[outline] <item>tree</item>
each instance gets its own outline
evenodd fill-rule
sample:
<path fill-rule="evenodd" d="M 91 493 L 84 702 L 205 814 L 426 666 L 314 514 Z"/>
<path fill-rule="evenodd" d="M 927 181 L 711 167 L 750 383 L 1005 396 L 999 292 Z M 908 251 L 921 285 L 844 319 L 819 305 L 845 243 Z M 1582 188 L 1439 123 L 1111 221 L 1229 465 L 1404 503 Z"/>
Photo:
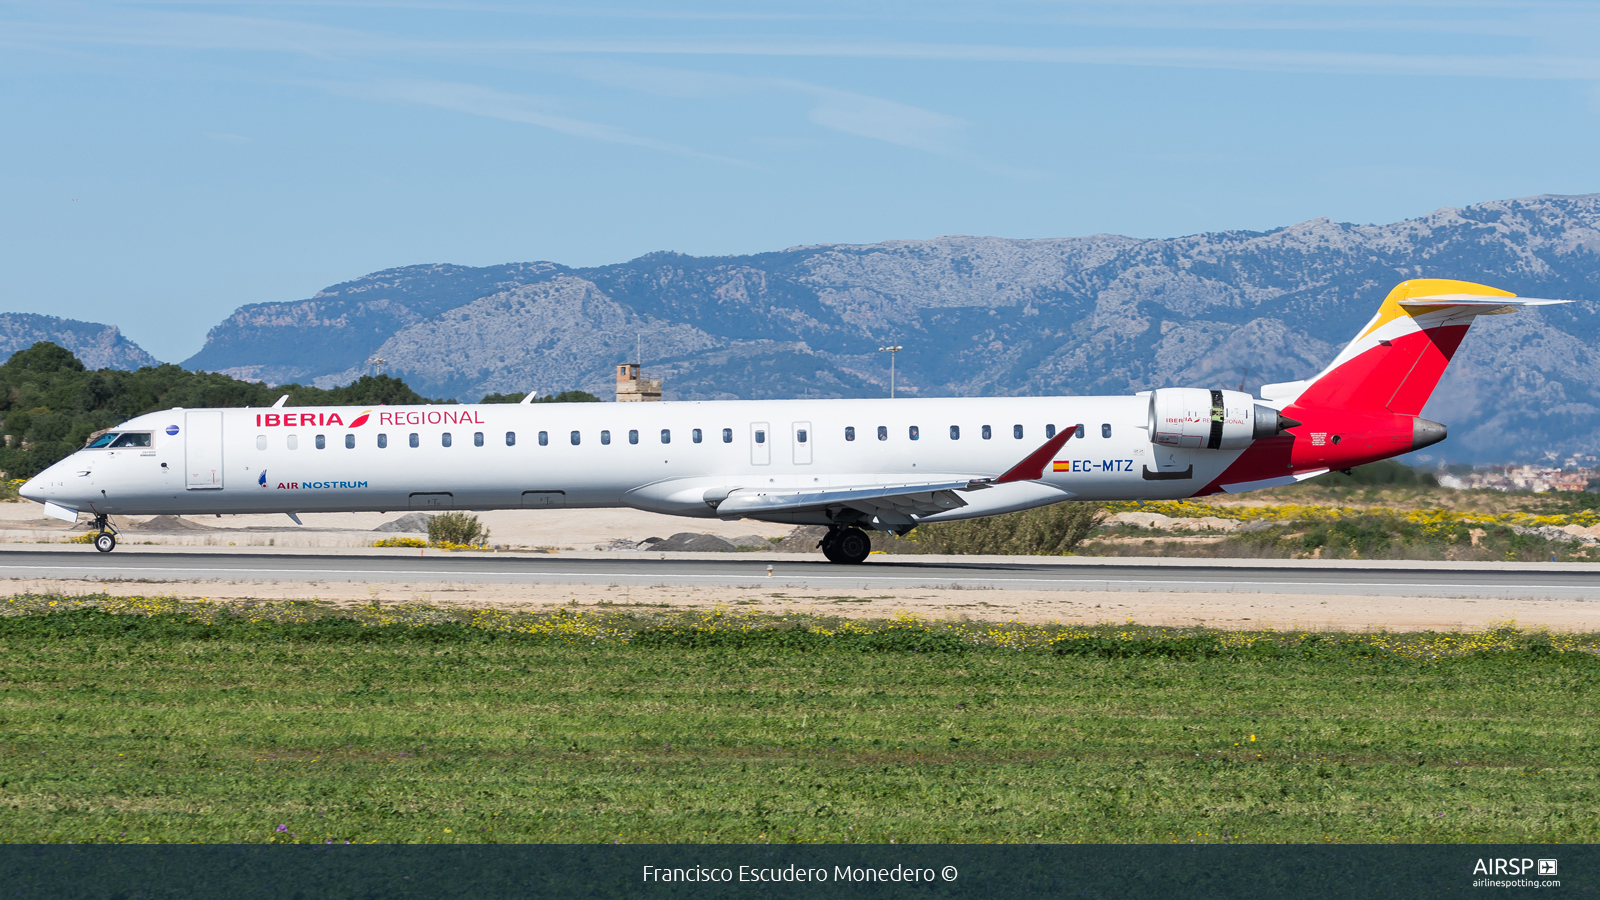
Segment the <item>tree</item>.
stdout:
<path fill-rule="evenodd" d="M 275 387 L 208 372 L 194 372 L 169 364 L 129 371 L 106 369 L 90 371 L 69 351 L 49 342 L 41 342 L 14 354 L 0 366 L 0 422 L 7 440 L 0 450 L 0 469 L 12 477 L 30 478 L 84 445 L 90 435 L 144 413 L 170 408 L 267 407 L 283 394 L 289 394 L 288 406 L 411 404 L 430 403 L 399 379 L 387 376 L 366 376 L 349 385 L 329 390 L 292 384 Z"/>
<path fill-rule="evenodd" d="M 599 397 L 581 390 L 569 390 L 558 394 L 536 397 L 532 402 L 536 403 L 601 402 Z M 479 403 L 487 404 L 508 403 L 512 404 L 519 403 L 527 396 L 525 392 L 507 394 L 495 393 L 485 395 Z"/>

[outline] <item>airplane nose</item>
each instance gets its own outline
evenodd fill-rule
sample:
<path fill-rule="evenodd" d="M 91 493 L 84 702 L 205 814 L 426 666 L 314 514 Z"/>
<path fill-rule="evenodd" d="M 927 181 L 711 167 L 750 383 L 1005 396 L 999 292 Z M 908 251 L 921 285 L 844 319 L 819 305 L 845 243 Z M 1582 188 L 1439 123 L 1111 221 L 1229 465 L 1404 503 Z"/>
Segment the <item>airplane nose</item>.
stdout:
<path fill-rule="evenodd" d="M 45 496 L 45 491 L 40 477 L 37 476 L 29 480 L 18 489 L 18 493 L 24 498 L 38 502 L 44 502 Z"/>

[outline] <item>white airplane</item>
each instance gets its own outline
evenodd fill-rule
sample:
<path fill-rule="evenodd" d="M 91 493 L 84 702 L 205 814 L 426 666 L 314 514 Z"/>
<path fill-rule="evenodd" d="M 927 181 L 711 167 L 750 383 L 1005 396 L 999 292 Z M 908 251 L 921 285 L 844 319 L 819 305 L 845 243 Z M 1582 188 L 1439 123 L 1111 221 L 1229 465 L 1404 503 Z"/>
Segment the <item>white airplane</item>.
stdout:
<path fill-rule="evenodd" d="M 870 554 L 866 528 L 904 534 L 920 524 L 988 516 L 1076 500 L 1173 499 L 1283 485 L 1413 451 L 1445 439 L 1446 427 L 1418 416 L 1475 316 L 1567 301 L 1522 298 L 1490 287 L 1458 281 L 1412 280 L 1395 287 L 1366 328 L 1314 379 L 1262 387 L 1262 399 L 1229 389 L 1165 388 L 1131 396 L 414 406 L 209 409 L 176 409 L 137 416 L 25 483 L 20 492 L 68 522 L 84 512 L 95 516 L 97 549 L 108 553 L 117 543 L 109 515 L 288 513 L 356 511 L 628 507 L 675 515 L 831 526 L 820 547 L 833 562 L 860 563 Z"/>

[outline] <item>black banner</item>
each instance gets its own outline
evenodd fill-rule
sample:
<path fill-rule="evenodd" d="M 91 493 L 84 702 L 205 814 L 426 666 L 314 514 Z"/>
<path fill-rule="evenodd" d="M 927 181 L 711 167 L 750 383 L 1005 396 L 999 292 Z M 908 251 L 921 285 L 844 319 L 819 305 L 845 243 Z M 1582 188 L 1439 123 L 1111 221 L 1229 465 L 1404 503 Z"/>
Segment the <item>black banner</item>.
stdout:
<path fill-rule="evenodd" d="M 586 898 L 1102 898 L 1425 898 L 1531 892 L 1558 897 L 1600 896 L 1600 846 L 1227 846 L 814 846 L 636 845 L 276 846 L 0 846 L 0 898 L 7 900 L 163 900 L 167 898 L 221 898 L 291 900 Z"/>

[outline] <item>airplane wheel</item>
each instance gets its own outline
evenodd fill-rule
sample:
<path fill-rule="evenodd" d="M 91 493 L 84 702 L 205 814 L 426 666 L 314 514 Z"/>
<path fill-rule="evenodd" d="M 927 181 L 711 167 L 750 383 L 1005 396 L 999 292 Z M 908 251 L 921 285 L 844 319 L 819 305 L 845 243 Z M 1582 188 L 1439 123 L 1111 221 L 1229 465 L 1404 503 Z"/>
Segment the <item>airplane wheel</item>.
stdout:
<path fill-rule="evenodd" d="M 837 562 L 842 561 L 837 558 L 837 552 L 839 529 L 831 529 L 818 541 L 818 546 L 825 557 L 831 562 Z"/>
<path fill-rule="evenodd" d="M 102 532 L 95 537 L 94 544 L 99 552 L 106 553 L 110 552 L 115 548 L 116 544 L 115 536 L 108 532 Z"/>
<path fill-rule="evenodd" d="M 834 542 L 834 554 L 829 556 L 831 561 L 848 564 L 858 564 L 864 562 L 871 553 L 871 542 L 867 534 L 856 528 L 848 528 L 840 531 Z"/>

